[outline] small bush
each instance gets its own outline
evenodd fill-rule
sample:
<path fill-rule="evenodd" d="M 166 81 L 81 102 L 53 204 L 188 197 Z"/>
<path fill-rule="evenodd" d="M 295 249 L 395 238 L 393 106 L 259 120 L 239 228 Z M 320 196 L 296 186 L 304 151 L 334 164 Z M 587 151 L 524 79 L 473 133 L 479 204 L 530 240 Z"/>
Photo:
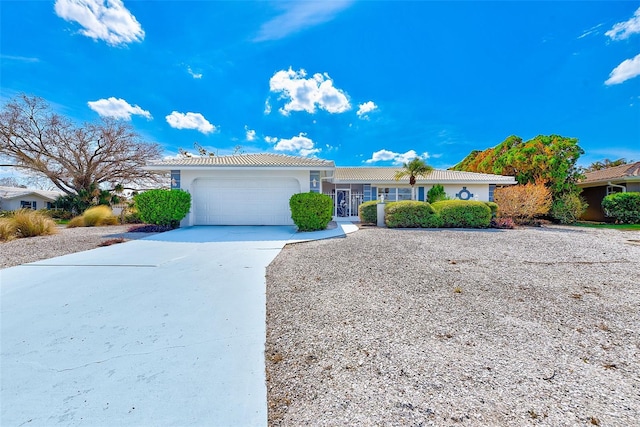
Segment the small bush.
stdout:
<path fill-rule="evenodd" d="M 391 228 L 436 228 L 442 226 L 442 221 L 432 206 L 428 202 L 412 201 L 400 201 L 386 204 L 385 209 L 385 224 Z"/>
<path fill-rule="evenodd" d="M 491 209 L 483 202 L 475 201 L 449 200 L 434 203 L 433 207 L 442 219 L 443 227 L 470 228 L 485 228 L 490 225 L 491 217 Z"/>
<path fill-rule="evenodd" d="M 66 227 L 69 228 L 84 227 L 85 225 L 84 219 L 82 216 L 78 216 L 73 218 L 67 223 Z"/>
<path fill-rule="evenodd" d="M 13 216 L 10 220 L 15 228 L 17 237 L 31 237 L 43 235 L 49 235 L 57 233 L 57 228 L 55 223 L 51 218 L 36 211 L 27 209 L 23 209 L 15 212 Z"/>
<path fill-rule="evenodd" d="M 291 211 L 291 216 L 299 231 L 314 231 L 326 229 L 332 218 L 333 208 L 333 202 L 330 196 L 318 193 L 308 192 L 310 193 L 302 193 L 294 194 L 290 199 L 289 203 Z"/>
<path fill-rule="evenodd" d="M 534 218 L 547 214 L 552 204 L 552 198 L 550 190 L 543 184 L 537 184 L 529 183 L 522 185 L 515 185 L 507 187 L 497 188 L 494 194 L 495 200 L 498 205 L 498 217 L 511 217 L 516 224 L 530 224 L 534 222 Z"/>
<path fill-rule="evenodd" d="M 361 223 L 368 224 L 377 224 L 377 207 L 378 201 L 374 200 L 372 201 L 364 202 L 358 207 L 359 212 L 359 216 Z"/>
<path fill-rule="evenodd" d="M 571 193 L 562 196 L 553 202 L 550 213 L 553 219 L 563 224 L 574 224 L 584 213 L 588 206 L 585 200 L 577 194 Z"/>
<path fill-rule="evenodd" d="M 150 224 L 171 226 L 173 228 L 177 228 L 181 220 L 186 216 L 190 209 L 191 205 L 191 196 L 188 192 L 178 189 L 167 190 L 163 189 L 156 189 L 137 194 L 134 198 L 136 208 L 142 221 Z"/>
<path fill-rule="evenodd" d="M 94 226 L 109 225 L 113 225 L 118 223 L 117 218 L 113 214 L 112 210 L 107 206 L 103 205 L 99 205 L 88 209 L 83 213 L 82 217 L 84 222 L 84 226 L 90 227 Z"/>
<path fill-rule="evenodd" d="M 11 219 L 7 218 L 0 218 L 0 241 L 8 241 L 14 239 L 16 236 L 16 232 L 15 225 Z"/>
<path fill-rule="evenodd" d="M 498 207 L 497 203 L 493 202 L 483 202 L 490 208 L 492 217 L 493 218 L 497 217 Z"/>
<path fill-rule="evenodd" d="M 625 192 L 623 193 L 615 193 L 605 197 L 602 202 L 602 206 L 607 216 L 614 218 L 617 223 L 630 224 L 640 224 L 640 192 Z"/>
<path fill-rule="evenodd" d="M 440 184 L 435 184 L 432 188 L 428 190 L 427 195 L 427 202 L 431 203 L 431 204 L 439 201 L 448 200 L 449 198 L 444 190 L 444 187 Z"/>
<path fill-rule="evenodd" d="M 507 217 L 503 217 L 499 218 L 493 218 L 491 221 L 490 226 L 491 228 L 502 229 L 513 229 L 515 225 L 512 219 Z"/>

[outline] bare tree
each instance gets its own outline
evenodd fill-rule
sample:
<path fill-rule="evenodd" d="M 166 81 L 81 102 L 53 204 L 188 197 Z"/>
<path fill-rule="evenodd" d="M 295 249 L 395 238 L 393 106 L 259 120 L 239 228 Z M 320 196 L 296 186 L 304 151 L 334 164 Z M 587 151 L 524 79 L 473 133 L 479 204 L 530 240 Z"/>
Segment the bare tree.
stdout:
<path fill-rule="evenodd" d="M 17 167 L 48 178 L 57 188 L 70 195 L 77 194 L 82 190 L 91 191 L 102 185 L 133 185 L 137 182 L 159 182 L 162 176 L 156 172 L 143 170 L 142 167 L 150 161 L 161 157 L 162 150 L 158 144 L 143 142 L 129 123 L 112 120 L 104 120 L 99 123 L 86 123 L 79 127 L 66 118 L 54 112 L 43 98 L 20 95 L 5 105 L 0 112 L 0 156 L 9 160 L 9 164 L 3 166 Z"/>

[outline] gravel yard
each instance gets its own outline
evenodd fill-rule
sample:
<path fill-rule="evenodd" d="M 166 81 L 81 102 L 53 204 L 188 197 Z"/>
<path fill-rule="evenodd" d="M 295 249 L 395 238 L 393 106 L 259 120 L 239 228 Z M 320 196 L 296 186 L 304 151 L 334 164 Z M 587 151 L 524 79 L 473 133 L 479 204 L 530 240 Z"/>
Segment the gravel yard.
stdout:
<path fill-rule="evenodd" d="M 640 244 L 640 232 L 559 227 L 506 230 L 398 230 L 365 228 L 345 238 L 288 245 L 267 269 L 267 332 L 266 361 L 270 426 L 428 426 L 511 426 L 528 425 L 561 426 L 640 426 Z"/>
<path fill-rule="evenodd" d="M 63 255 L 97 248 L 99 244 L 111 239 L 123 238 L 127 240 L 140 238 L 149 235 L 149 233 L 130 233 L 126 232 L 132 225 L 124 225 L 120 226 L 86 227 L 71 228 L 59 227 L 57 234 L 51 235 L 16 239 L 6 242 L 0 242 L 0 269 Z"/>

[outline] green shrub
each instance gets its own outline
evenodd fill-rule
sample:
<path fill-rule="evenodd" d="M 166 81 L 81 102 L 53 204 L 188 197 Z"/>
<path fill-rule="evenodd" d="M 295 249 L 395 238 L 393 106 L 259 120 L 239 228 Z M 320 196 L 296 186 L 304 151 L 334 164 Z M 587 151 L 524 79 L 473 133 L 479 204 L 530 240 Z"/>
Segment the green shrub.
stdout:
<path fill-rule="evenodd" d="M 569 193 L 561 196 L 553 202 L 550 212 L 552 218 L 562 224 L 574 224 L 584 213 L 588 206 L 585 200 L 577 194 L 573 193 Z"/>
<path fill-rule="evenodd" d="M 359 213 L 359 217 L 361 222 L 367 224 L 377 224 L 377 206 L 378 202 L 376 199 L 372 201 L 364 202 L 358 207 Z"/>
<path fill-rule="evenodd" d="M 55 223 L 51 218 L 36 211 L 27 209 L 23 209 L 15 212 L 12 218 L 10 220 L 15 228 L 17 237 L 31 237 L 43 235 L 49 235 L 57 233 L 57 228 Z"/>
<path fill-rule="evenodd" d="M 412 201 L 400 201 L 398 202 L 392 202 L 385 205 L 385 224 L 391 228 L 436 228 L 442 226 L 442 221 L 433 208 L 428 202 Z"/>
<path fill-rule="evenodd" d="M 188 192 L 178 189 L 167 190 L 163 189 L 156 189 L 143 192 L 134 196 L 135 206 L 143 222 L 150 224 L 171 226 L 173 228 L 177 228 L 181 220 L 186 216 L 190 209 L 191 205 L 191 196 Z"/>
<path fill-rule="evenodd" d="M 491 212 L 492 218 L 494 218 L 497 216 L 498 208 L 498 204 L 494 202 L 483 202 L 490 208 Z"/>
<path fill-rule="evenodd" d="M 614 218 L 617 223 L 636 224 L 640 224 L 640 192 L 625 192 L 623 193 L 615 193 L 605 197 L 602 202 L 602 206 L 607 216 Z"/>
<path fill-rule="evenodd" d="M 333 207 L 333 202 L 330 196 L 318 193 L 308 192 L 310 193 L 302 193 L 294 194 L 290 199 L 289 203 L 291 211 L 291 216 L 299 231 L 311 231 L 324 230 L 332 219 Z"/>
<path fill-rule="evenodd" d="M 427 202 L 434 203 L 439 201 L 448 200 L 449 198 L 444 190 L 444 187 L 440 184 L 435 184 L 432 188 L 428 190 L 427 195 Z"/>
<path fill-rule="evenodd" d="M 483 202 L 475 201 L 449 200 L 434 203 L 433 207 L 442 219 L 444 227 L 469 228 L 485 228 L 490 225 L 491 217 L 491 209 Z"/>
<path fill-rule="evenodd" d="M 8 218 L 0 218 L 0 241 L 8 241 L 14 239 L 16 236 L 16 231 L 14 222 Z"/>
<path fill-rule="evenodd" d="M 88 227 L 106 225 L 113 225 L 117 222 L 117 218 L 115 218 L 112 211 L 110 207 L 103 205 L 98 205 L 90 208 L 85 211 L 82 216 L 84 225 Z"/>

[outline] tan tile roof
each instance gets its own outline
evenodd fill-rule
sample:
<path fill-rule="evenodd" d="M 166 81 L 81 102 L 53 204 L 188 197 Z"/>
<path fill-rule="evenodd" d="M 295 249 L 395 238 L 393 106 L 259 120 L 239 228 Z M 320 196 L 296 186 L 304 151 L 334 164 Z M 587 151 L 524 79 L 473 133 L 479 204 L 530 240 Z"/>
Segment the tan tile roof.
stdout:
<path fill-rule="evenodd" d="M 163 169 L 167 169 L 171 167 L 181 168 L 182 167 L 245 167 L 309 167 L 332 168 L 335 166 L 333 161 L 329 161 L 320 159 L 268 153 L 263 153 L 259 154 L 246 154 L 222 156 L 199 157 L 179 158 L 167 159 L 160 161 L 151 163 L 147 168 L 151 168 L 159 166 Z"/>
<path fill-rule="evenodd" d="M 514 177 L 498 175 L 468 172 L 435 169 L 425 178 L 421 177 L 417 178 L 417 183 L 433 184 L 438 183 L 451 183 L 466 182 L 504 184 L 516 184 Z M 394 177 L 399 168 L 383 167 L 337 167 L 335 172 L 334 179 L 337 182 L 379 183 L 386 182 L 397 182 Z M 408 183 L 408 177 L 400 181 L 406 180 Z"/>
<path fill-rule="evenodd" d="M 611 181 L 623 181 L 629 179 L 636 180 L 640 180 L 640 162 L 617 166 L 604 169 L 592 172 L 585 173 L 585 179 L 578 184 L 587 184 Z"/>

